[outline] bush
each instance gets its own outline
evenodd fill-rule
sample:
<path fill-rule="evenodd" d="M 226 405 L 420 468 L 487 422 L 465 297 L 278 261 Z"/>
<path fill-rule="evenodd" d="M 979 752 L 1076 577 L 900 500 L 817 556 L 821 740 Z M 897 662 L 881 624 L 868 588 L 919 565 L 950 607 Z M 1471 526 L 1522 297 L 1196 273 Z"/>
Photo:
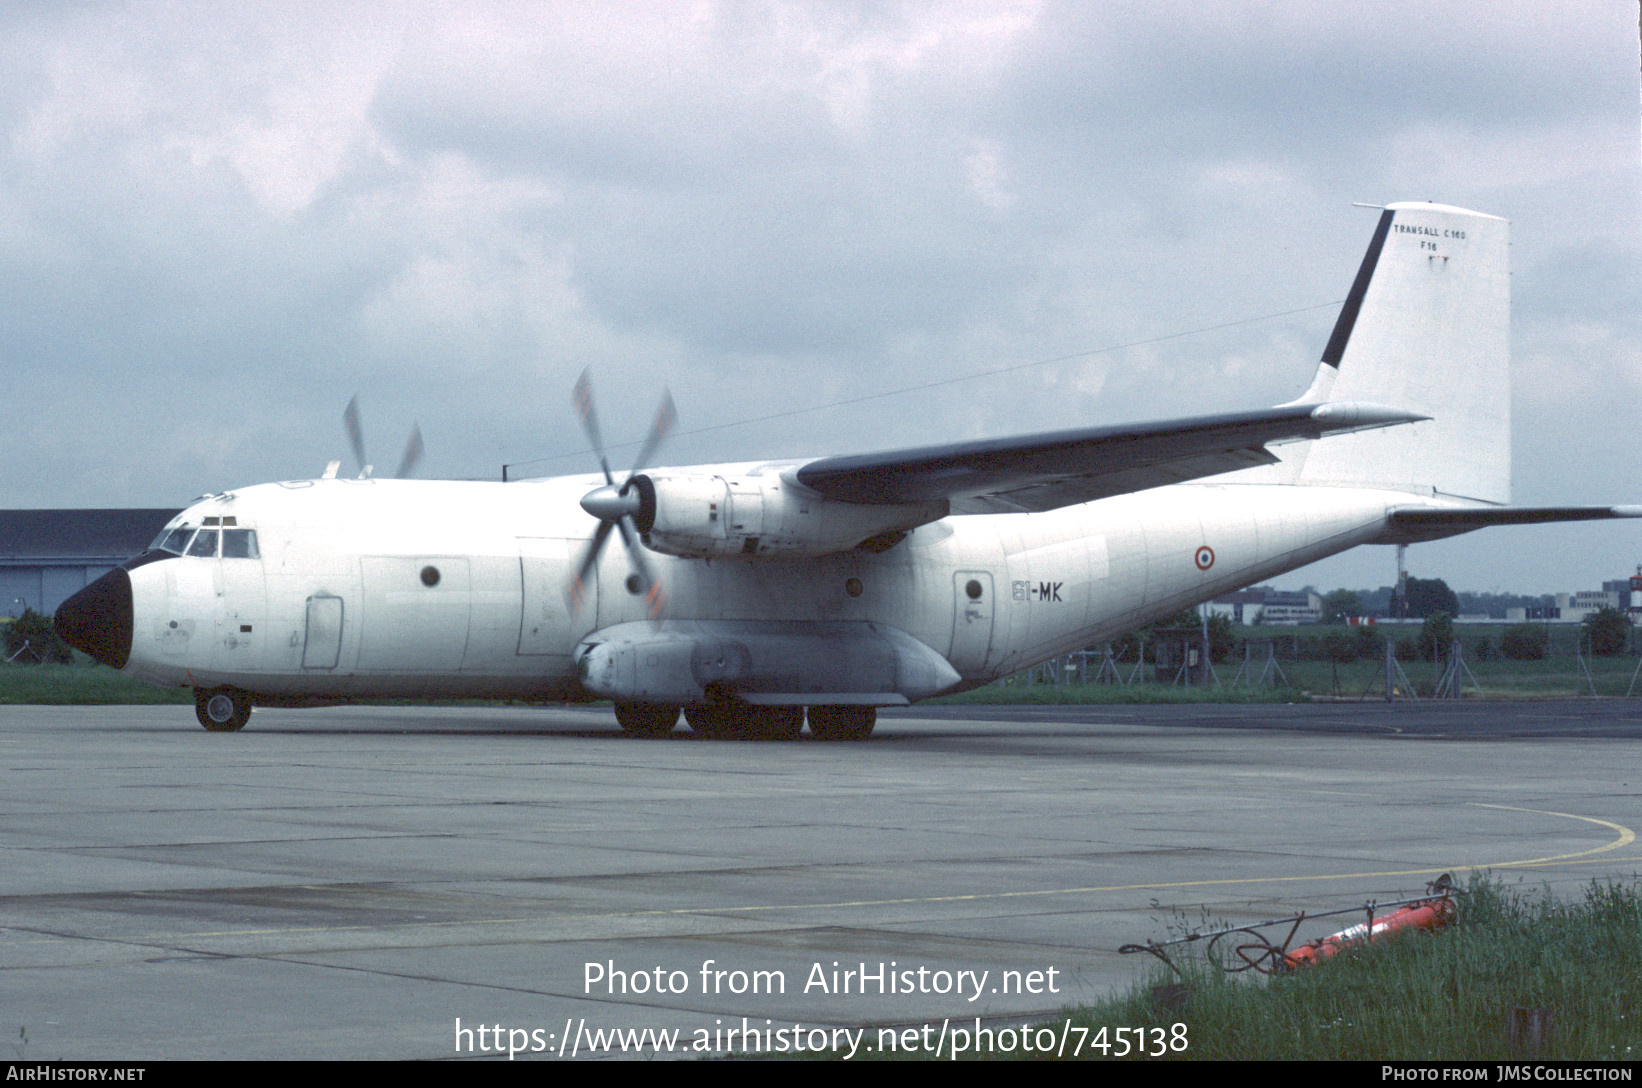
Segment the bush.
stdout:
<path fill-rule="evenodd" d="M 1546 657 L 1548 642 L 1548 632 L 1543 626 L 1532 624 L 1519 624 L 1506 629 L 1502 634 L 1500 642 L 1500 652 L 1506 658 L 1519 661 L 1540 660 Z"/>
<path fill-rule="evenodd" d="M 1349 664 L 1358 658 L 1358 640 L 1342 630 L 1327 632 L 1322 638 L 1322 650 L 1324 658 L 1334 664 Z"/>
<path fill-rule="evenodd" d="M 56 633 L 49 618 L 26 607 L 24 613 L 5 627 L 3 658 L 24 664 L 69 664 L 72 660 L 72 650 Z"/>
<path fill-rule="evenodd" d="M 1419 638 L 1420 656 L 1423 660 L 1440 662 L 1446 660 L 1454 637 L 1453 624 L 1449 613 L 1441 611 L 1430 613 L 1423 624 Z"/>
<path fill-rule="evenodd" d="M 1219 614 L 1213 614 L 1208 619 L 1208 631 L 1211 663 L 1223 664 L 1230 658 L 1236 648 L 1236 642 L 1229 617 Z"/>
<path fill-rule="evenodd" d="M 1610 607 L 1605 607 L 1586 616 L 1582 624 L 1584 633 L 1588 639 L 1591 653 L 1598 656 L 1617 656 L 1624 653 L 1629 639 L 1631 623 L 1626 613 Z"/>

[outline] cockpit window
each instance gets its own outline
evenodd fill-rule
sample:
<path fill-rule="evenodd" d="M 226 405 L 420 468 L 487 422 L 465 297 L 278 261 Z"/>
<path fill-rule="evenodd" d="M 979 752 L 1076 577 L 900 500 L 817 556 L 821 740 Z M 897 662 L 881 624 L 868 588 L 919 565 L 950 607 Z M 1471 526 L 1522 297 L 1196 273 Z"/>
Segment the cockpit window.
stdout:
<path fill-rule="evenodd" d="M 163 530 L 150 546 L 148 550 L 157 551 L 163 551 L 178 555 L 184 554 L 188 540 L 194 531 L 194 526 L 182 526 L 177 528 Z"/>
<path fill-rule="evenodd" d="M 228 528 L 223 530 L 221 555 L 225 559 L 235 558 L 244 559 L 259 559 L 260 555 L 258 550 L 255 530 L 247 529 Z"/>
<path fill-rule="evenodd" d="M 186 555 L 193 557 L 216 557 L 219 529 L 203 529 L 197 533 L 187 550 Z"/>

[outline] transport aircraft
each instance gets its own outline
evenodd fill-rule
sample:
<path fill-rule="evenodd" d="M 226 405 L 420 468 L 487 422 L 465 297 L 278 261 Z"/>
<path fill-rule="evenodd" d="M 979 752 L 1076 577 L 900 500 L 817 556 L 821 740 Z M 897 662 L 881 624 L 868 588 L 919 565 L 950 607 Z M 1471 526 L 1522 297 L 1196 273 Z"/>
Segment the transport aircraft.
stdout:
<path fill-rule="evenodd" d="M 334 462 L 321 478 L 274 482 L 201 497 L 175 518 L 150 548 L 72 596 L 54 616 L 60 634 L 100 661 L 151 684 L 192 688 L 206 730 L 240 730 L 256 706 L 306 706 L 390 696 L 610 700 L 623 730 L 654 737 L 686 724 L 706 737 L 792 738 L 863 739 L 879 709 L 971 688 L 1357 545 L 1421 542 L 1495 525 L 1642 516 L 1642 507 L 1511 506 L 1508 221 L 1427 202 L 1386 205 L 1308 390 L 1280 407 L 867 454 L 643 470 L 673 419 L 665 400 L 633 471 L 619 478 L 605 461 L 587 377 L 576 385 L 575 405 L 604 467 L 600 476 L 489 482 L 338 477 Z M 356 455 L 364 462 L 355 414 L 348 413 Z"/>

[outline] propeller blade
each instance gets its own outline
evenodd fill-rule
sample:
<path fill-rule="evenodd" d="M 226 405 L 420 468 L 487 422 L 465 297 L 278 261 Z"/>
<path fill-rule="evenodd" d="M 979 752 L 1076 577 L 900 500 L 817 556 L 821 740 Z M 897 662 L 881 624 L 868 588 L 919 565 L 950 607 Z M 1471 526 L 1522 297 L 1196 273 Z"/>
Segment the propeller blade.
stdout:
<path fill-rule="evenodd" d="M 638 538 L 637 530 L 630 516 L 623 516 L 616 524 L 619 530 L 630 561 L 635 569 L 635 576 L 641 580 L 648 617 L 654 619 L 660 615 L 665 598 L 660 582 L 655 578 L 643 553 L 644 549 Z"/>
<path fill-rule="evenodd" d="M 413 424 L 413 428 L 408 440 L 398 468 L 395 474 L 396 478 L 408 478 L 413 472 L 423 456 L 424 448 L 422 435 L 418 424 Z"/>
<path fill-rule="evenodd" d="M 641 505 L 639 493 L 631 491 L 631 482 L 672 429 L 678 415 L 669 391 L 664 391 L 649 432 L 626 480 L 618 487 L 614 482 L 598 425 L 592 393 L 590 371 L 584 370 L 574 385 L 573 398 L 574 408 L 600 461 L 606 483 L 582 497 L 581 507 L 600 522 L 567 588 L 566 597 L 573 611 L 586 599 L 587 579 L 592 573 L 612 528 L 618 530 L 634 572 L 625 582 L 635 596 L 642 593 L 648 617 L 657 618 L 664 608 L 665 596 L 660 582 L 653 573 L 633 517 Z"/>
<path fill-rule="evenodd" d="M 598 561 L 599 555 L 611 531 L 613 523 L 608 521 L 600 521 L 578 566 L 566 590 L 566 600 L 572 612 L 579 610 L 586 598 L 586 580 Z"/>
<path fill-rule="evenodd" d="M 582 424 L 599 459 L 607 484 L 613 483 L 613 475 L 609 467 L 597 421 L 592 395 L 590 371 L 585 369 L 576 382 L 573 392 L 573 401 L 577 415 Z"/>
<path fill-rule="evenodd" d="M 669 391 L 665 390 L 653 421 L 651 430 L 635 461 L 634 466 L 629 475 L 637 474 L 643 467 L 669 432 L 676 421 L 676 410 Z"/>
<path fill-rule="evenodd" d="M 350 400 L 343 414 L 344 426 L 362 476 L 367 476 L 371 467 L 367 462 L 362 432 L 362 428 L 359 409 L 357 403 L 357 396 L 353 396 Z"/>

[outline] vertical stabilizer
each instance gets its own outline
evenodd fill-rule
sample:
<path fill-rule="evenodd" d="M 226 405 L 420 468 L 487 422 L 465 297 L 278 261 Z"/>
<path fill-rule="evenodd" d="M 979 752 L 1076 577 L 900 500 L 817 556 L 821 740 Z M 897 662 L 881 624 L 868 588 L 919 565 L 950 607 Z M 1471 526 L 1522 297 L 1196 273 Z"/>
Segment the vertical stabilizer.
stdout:
<path fill-rule="evenodd" d="M 1331 438 L 1314 443 L 1305 455 L 1299 481 L 1317 484 L 1373 485 L 1499 503 L 1510 500 L 1509 255 L 1508 220 L 1458 208 L 1424 203 L 1398 203 L 1385 208 L 1305 399 L 1372 402 L 1429 415 L 1431 421 Z"/>

